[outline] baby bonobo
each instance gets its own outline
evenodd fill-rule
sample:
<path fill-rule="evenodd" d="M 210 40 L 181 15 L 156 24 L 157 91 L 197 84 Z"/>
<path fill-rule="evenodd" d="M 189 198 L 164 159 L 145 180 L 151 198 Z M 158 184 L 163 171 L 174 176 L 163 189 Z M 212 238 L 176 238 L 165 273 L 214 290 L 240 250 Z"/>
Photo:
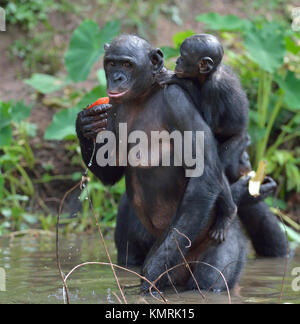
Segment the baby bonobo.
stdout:
<path fill-rule="evenodd" d="M 223 47 L 215 36 L 207 34 L 199 34 L 186 38 L 180 48 L 180 52 L 181 56 L 177 59 L 175 71 L 175 75 L 170 73 L 160 74 L 158 81 L 161 84 L 177 84 L 187 91 L 199 111 L 204 119 L 210 127 L 218 143 L 218 148 L 220 159 L 224 168 L 224 172 L 230 181 L 234 178 L 232 165 L 238 160 L 248 145 L 249 139 L 247 132 L 248 120 L 248 101 L 246 95 L 241 86 L 239 79 L 229 67 L 221 64 L 224 53 Z M 220 196 L 217 204 L 218 208 L 216 220 L 212 233 L 213 238 L 219 241 L 224 241 L 226 231 L 233 218 L 228 207 L 228 194 L 223 190 Z"/>

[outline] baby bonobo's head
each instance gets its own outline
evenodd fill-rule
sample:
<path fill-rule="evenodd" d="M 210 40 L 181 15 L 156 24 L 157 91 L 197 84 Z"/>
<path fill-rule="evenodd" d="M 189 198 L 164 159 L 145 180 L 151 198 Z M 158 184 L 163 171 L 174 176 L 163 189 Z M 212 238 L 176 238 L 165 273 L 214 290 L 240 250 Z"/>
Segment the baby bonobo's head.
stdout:
<path fill-rule="evenodd" d="M 223 47 L 219 41 L 215 36 L 207 34 L 200 34 L 191 36 L 184 40 L 180 48 L 181 56 L 177 59 L 175 71 L 176 75 L 181 78 L 197 78 L 209 75 L 211 73 L 217 69 L 222 60 L 224 53 Z"/>

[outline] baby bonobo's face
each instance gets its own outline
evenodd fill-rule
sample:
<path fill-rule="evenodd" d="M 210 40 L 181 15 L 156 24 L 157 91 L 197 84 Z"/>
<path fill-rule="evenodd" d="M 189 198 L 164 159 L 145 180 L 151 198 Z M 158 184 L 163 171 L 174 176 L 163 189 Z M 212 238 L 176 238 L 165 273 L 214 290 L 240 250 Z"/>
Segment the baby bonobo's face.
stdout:
<path fill-rule="evenodd" d="M 177 59 L 176 63 L 175 72 L 178 78 L 194 78 L 198 77 L 199 74 L 198 63 L 199 58 L 194 55 L 194 53 L 189 50 L 188 44 L 183 43 L 180 49 L 181 56 Z"/>

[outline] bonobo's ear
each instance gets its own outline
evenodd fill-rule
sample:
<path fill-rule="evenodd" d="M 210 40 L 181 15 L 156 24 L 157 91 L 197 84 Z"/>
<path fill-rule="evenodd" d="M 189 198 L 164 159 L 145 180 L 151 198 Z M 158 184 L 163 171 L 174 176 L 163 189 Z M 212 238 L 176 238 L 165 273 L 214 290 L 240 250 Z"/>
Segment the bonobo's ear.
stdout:
<path fill-rule="evenodd" d="M 207 74 L 211 72 L 213 70 L 214 66 L 214 61 L 209 57 L 202 57 L 200 61 L 198 67 L 199 65 L 199 73 L 202 74 Z"/>
<path fill-rule="evenodd" d="M 107 51 L 109 49 L 110 45 L 109 43 L 105 43 L 104 46 L 104 50 Z"/>
<path fill-rule="evenodd" d="M 156 73 L 160 72 L 164 65 L 164 56 L 162 50 L 158 48 L 151 50 L 150 54 L 149 52 L 149 57 L 151 61 L 154 66 L 154 72 Z"/>

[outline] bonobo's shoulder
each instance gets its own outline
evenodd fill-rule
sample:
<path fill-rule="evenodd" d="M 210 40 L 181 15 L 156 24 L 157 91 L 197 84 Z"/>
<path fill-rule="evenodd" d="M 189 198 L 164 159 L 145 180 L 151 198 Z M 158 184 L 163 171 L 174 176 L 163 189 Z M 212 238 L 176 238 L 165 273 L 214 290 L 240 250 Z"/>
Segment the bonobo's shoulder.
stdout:
<path fill-rule="evenodd" d="M 167 84 L 164 90 L 166 97 L 166 99 L 171 100 L 178 100 L 178 97 L 184 99 L 185 97 L 187 101 L 187 97 L 188 99 L 186 92 L 178 83 Z"/>
<path fill-rule="evenodd" d="M 214 82 L 216 82 L 220 84 L 224 83 L 228 85 L 229 85 L 232 83 L 236 84 L 240 84 L 240 80 L 238 76 L 231 67 L 221 64 L 216 73 L 214 73 Z"/>
<path fill-rule="evenodd" d="M 187 93 L 180 85 L 176 84 L 169 84 L 163 89 L 164 93 L 164 98 L 167 103 L 172 107 L 175 109 L 178 107 L 183 106 L 187 108 L 188 106 L 194 107 L 194 105 Z"/>

